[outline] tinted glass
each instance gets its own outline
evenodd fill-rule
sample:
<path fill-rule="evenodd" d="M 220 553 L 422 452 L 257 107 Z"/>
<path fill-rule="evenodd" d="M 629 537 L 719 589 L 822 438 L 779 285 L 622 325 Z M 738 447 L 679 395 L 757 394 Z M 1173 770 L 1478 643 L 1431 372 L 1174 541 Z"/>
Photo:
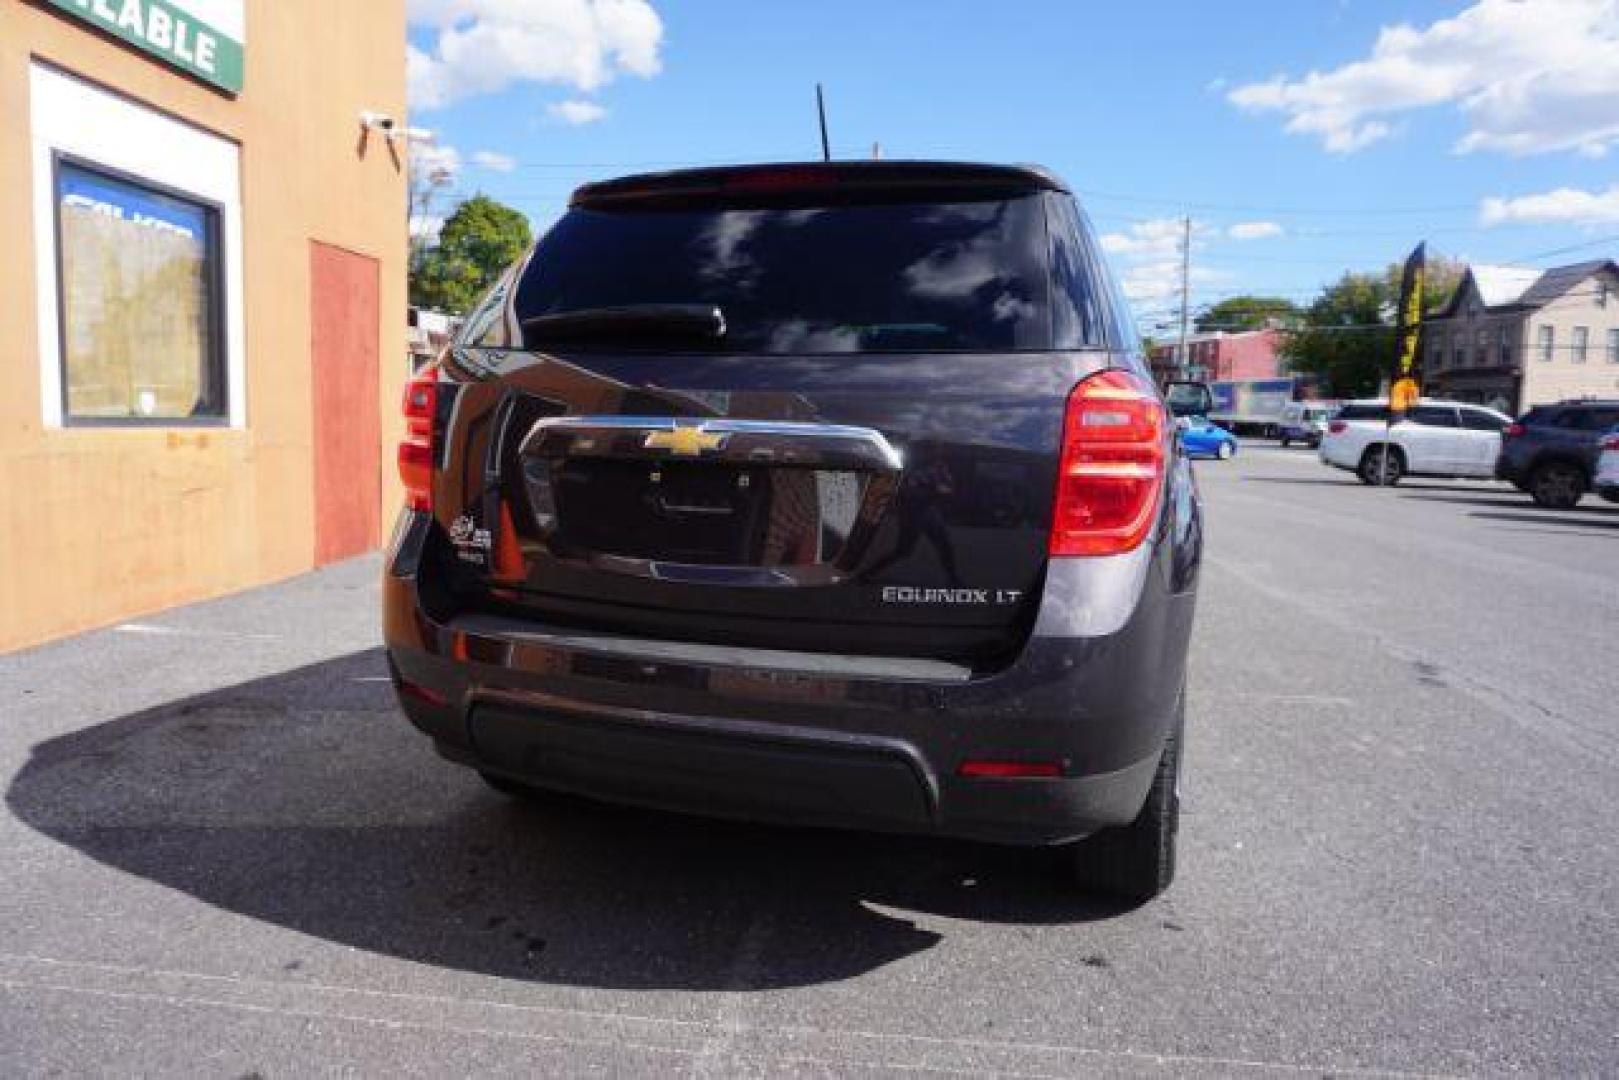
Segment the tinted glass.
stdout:
<path fill-rule="evenodd" d="M 1456 409 L 1438 406 L 1419 406 L 1409 412 L 1409 419 L 1413 422 L 1421 425 L 1435 427 L 1458 427 L 1458 423 Z"/>
<path fill-rule="evenodd" d="M 1071 348 L 1100 344 L 1102 339 L 1104 295 L 1116 308 L 1120 301 L 1103 288 L 1092 256 L 1089 231 L 1073 203 L 1068 198 L 1054 198 L 1049 201 L 1052 275 L 1051 312 L 1053 341 L 1056 348 Z M 1125 337 L 1120 340 L 1121 346 L 1131 339 Z"/>
<path fill-rule="evenodd" d="M 1386 406 L 1366 405 L 1359 405 L 1351 404 L 1343 407 L 1337 415 L 1337 419 L 1350 420 L 1377 420 L 1382 421 L 1388 419 L 1388 410 Z"/>
<path fill-rule="evenodd" d="M 1565 429 L 1576 430 L 1588 429 L 1594 425 L 1589 422 L 1585 411 L 1580 409 L 1564 409 L 1554 414 L 1550 421 L 1552 426 Z"/>
<path fill-rule="evenodd" d="M 1461 414 L 1464 427 L 1473 430 L 1498 432 L 1503 431 L 1509 421 L 1495 415 L 1478 410 L 1468 409 L 1462 409 Z"/>
<path fill-rule="evenodd" d="M 991 201 L 734 209 L 570 210 L 540 242 L 516 291 L 517 319 L 593 308 L 657 304 L 714 304 L 723 310 L 727 331 L 717 345 L 693 346 L 765 353 L 1039 349 L 1051 348 L 1046 232 L 1041 199 L 1031 196 Z"/>

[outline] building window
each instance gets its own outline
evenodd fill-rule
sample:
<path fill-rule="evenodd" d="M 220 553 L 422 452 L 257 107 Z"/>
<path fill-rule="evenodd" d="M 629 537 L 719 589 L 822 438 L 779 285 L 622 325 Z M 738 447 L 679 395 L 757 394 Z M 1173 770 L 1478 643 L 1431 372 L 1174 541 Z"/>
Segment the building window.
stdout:
<path fill-rule="evenodd" d="M 31 200 L 40 406 L 45 429 L 72 424 L 155 425 L 214 424 L 245 428 L 247 420 L 240 148 L 236 144 L 36 62 L 29 67 L 29 116 L 32 146 Z"/>
<path fill-rule="evenodd" d="M 55 170 L 60 342 L 64 420 L 76 423 L 119 423 L 224 419 L 226 403 L 221 324 L 221 285 L 218 207 L 60 155 Z"/>
<path fill-rule="evenodd" d="M 1538 359 L 1542 362 L 1551 362 L 1555 339 L 1554 327 L 1547 325 L 1537 326 L 1537 351 Z"/>
<path fill-rule="evenodd" d="M 1500 364 L 1504 367 L 1510 367 L 1513 361 L 1513 335 L 1511 325 L 1501 325 L 1499 332 L 1499 342 Z"/>
<path fill-rule="evenodd" d="M 1487 328 L 1479 328 L 1476 333 L 1476 341 L 1475 364 L 1482 367 L 1488 365 L 1488 355 L 1489 349 Z"/>
<path fill-rule="evenodd" d="M 1458 368 L 1465 367 L 1467 361 L 1466 348 L 1463 335 L 1458 332 L 1457 339 L 1457 343 L 1454 349 L 1453 360 L 1454 366 Z"/>
<path fill-rule="evenodd" d="M 1585 363 L 1587 359 L 1589 329 L 1583 326 L 1573 327 L 1572 362 L 1581 364 Z"/>
<path fill-rule="evenodd" d="M 1619 328 L 1607 330 L 1606 360 L 1611 364 L 1619 364 Z"/>

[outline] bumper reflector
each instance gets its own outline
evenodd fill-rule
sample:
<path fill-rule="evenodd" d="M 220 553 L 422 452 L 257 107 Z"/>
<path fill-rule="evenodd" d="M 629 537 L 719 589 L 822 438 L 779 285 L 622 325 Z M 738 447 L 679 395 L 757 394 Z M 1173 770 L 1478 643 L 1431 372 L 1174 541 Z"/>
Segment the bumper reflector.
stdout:
<path fill-rule="evenodd" d="M 963 778 L 986 779 L 1054 778 L 1062 776 L 1062 764 L 1055 762 L 1026 762 L 971 759 L 962 763 L 958 770 L 958 776 Z"/>

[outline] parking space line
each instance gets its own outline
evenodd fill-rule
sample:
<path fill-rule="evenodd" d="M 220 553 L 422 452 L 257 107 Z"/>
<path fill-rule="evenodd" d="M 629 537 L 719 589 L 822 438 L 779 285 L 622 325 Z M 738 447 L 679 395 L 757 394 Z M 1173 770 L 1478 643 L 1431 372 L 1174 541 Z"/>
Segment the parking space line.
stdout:
<path fill-rule="evenodd" d="M 1220 1056 L 868 1031 L 853 1029 L 760 1025 L 660 1018 L 444 995 L 423 995 L 343 986 L 172 971 L 106 963 L 0 953 L 0 964 L 55 970 L 56 977 L 28 978 L 26 970 L 0 973 L 0 986 L 17 992 L 52 993 L 154 1003 L 179 1008 L 213 1008 L 308 1020 L 342 1021 L 394 1030 L 433 1031 L 470 1037 L 504 1038 L 606 1049 L 628 1049 L 721 1063 L 728 1058 L 953 1074 L 992 1072 L 999 1075 L 1038 1077 L 1073 1075 L 1076 1070 L 1040 1071 L 1040 1063 L 1068 1057 L 1091 1061 L 1106 1060 L 1143 1066 L 1211 1066 L 1272 1073 L 1408 1078 L 1453 1075 L 1340 1065 L 1302 1064 Z M 181 988 L 170 992 L 156 985 L 168 980 L 224 985 L 269 993 L 308 992 L 551 1017 L 564 1020 L 610 1021 L 647 1030 L 640 1036 L 605 1038 L 573 1033 L 359 1012 L 349 1008 L 326 1008 L 224 997 Z M 61 979 L 61 974 L 76 971 L 128 977 L 140 984 L 132 988 L 86 985 Z M 869 1044 L 872 1054 L 819 1053 L 818 1043 L 829 1039 Z M 972 1065 L 961 1065 L 946 1059 L 963 1053 L 975 1056 Z M 941 1054 L 947 1058 L 918 1061 L 913 1055 Z M 669 1039 L 656 1042 L 660 1028 Z M 739 949 L 739 962 L 749 954 Z"/>

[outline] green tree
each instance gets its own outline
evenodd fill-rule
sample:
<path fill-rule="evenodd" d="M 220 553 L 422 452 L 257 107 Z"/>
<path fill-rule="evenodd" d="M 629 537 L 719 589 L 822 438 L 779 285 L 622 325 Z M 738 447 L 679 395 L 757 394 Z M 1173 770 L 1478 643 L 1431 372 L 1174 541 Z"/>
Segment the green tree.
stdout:
<path fill-rule="evenodd" d="M 1426 277 L 1424 303 L 1424 311 L 1431 312 L 1440 309 L 1447 303 L 1459 286 L 1466 269 L 1466 264 L 1456 259 L 1430 252 L 1426 261 Z M 1404 259 L 1388 265 L 1385 275 L 1391 298 L 1397 303 L 1404 269 Z"/>
<path fill-rule="evenodd" d="M 1397 299 L 1398 281 L 1391 285 L 1387 275 L 1346 273 L 1336 283 L 1328 287 L 1304 312 L 1304 325 L 1284 341 L 1281 352 L 1292 372 L 1319 376 L 1330 396 L 1342 398 L 1366 396 L 1376 393 L 1391 364 L 1395 345 L 1395 332 L 1388 320 Z"/>
<path fill-rule="evenodd" d="M 502 270 L 514 262 L 533 241 L 528 219 L 518 211 L 482 194 L 463 201 L 442 225 L 437 245 L 423 250 L 415 262 L 410 283 L 411 304 L 461 314 L 469 310 Z"/>
<path fill-rule="evenodd" d="M 1297 322 L 1301 312 L 1298 305 L 1284 298 L 1244 295 L 1221 300 L 1196 317 L 1195 324 L 1198 331 L 1261 329 L 1274 323 L 1289 326 Z"/>

